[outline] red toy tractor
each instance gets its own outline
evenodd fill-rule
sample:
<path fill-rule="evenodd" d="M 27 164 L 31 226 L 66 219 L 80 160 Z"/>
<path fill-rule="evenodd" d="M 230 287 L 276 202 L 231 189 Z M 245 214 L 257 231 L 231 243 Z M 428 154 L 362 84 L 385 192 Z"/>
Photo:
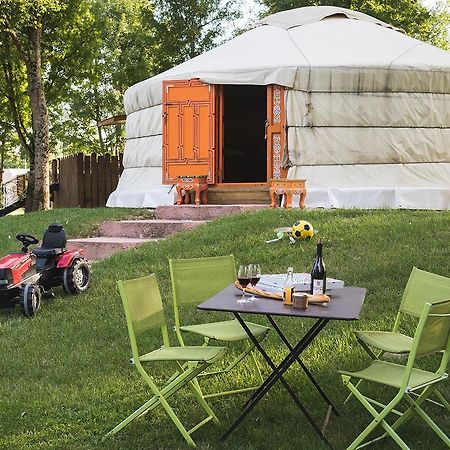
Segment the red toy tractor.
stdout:
<path fill-rule="evenodd" d="M 69 294 L 77 294 L 84 291 L 89 287 L 91 279 L 91 269 L 87 260 L 82 257 L 83 249 L 68 251 L 65 247 L 67 241 L 63 225 L 53 224 L 48 227 L 44 234 L 41 247 L 37 247 L 30 252 L 28 246 L 38 243 L 38 238 L 25 234 L 19 234 L 15 237 L 22 243 L 21 253 L 13 253 L 0 259 L 0 302 L 14 302 L 18 298 L 22 311 L 27 317 L 31 317 L 39 310 L 42 296 L 51 296 L 50 289 L 57 286 L 62 286 L 65 292 Z"/>

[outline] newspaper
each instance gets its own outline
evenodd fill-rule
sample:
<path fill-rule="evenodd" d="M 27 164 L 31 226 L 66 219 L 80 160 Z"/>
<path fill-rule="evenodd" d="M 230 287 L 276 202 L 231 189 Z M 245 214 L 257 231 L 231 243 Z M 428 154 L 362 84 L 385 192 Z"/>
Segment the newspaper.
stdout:
<path fill-rule="evenodd" d="M 271 274 L 269 275 L 262 275 L 257 287 L 263 289 L 268 289 L 274 291 L 282 291 L 286 278 L 286 274 Z M 306 273 L 294 273 L 293 278 L 294 283 L 296 291 L 309 291 L 310 287 L 310 274 Z M 327 276 L 326 283 L 326 289 L 336 289 L 344 287 L 344 282 L 340 280 L 328 277 Z"/>

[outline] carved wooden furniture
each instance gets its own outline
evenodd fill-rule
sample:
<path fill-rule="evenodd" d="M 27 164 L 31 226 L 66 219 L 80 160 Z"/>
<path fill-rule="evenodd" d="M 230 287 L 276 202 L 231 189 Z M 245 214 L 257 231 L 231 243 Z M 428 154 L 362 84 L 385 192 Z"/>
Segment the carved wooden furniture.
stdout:
<path fill-rule="evenodd" d="M 302 210 L 304 207 L 304 203 L 306 195 L 306 191 L 305 182 L 307 180 L 301 179 L 271 179 L 270 191 L 271 201 L 271 207 L 274 208 L 277 206 L 278 195 L 284 195 L 284 199 L 283 208 L 292 208 L 292 195 L 300 195 L 300 200 L 299 205 Z"/>
<path fill-rule="evenodd" d="M 182 191 L 184 191 L 184 203 L 189 205 L 190 201 L 190 192 L 193 191 L 195 192 L 195 204 L 198 205 L 200 204 L 200 192 L 202 195 L 202 203 L 207 205 L 207 192 L 208 188 L 207 181 L 207 176 L 194 176 L 190 177 L 179 177 L 177 183 L 176 187 L 178 196 L 177 199 L 177 205 L 183 204 L 183 198 Z"/>

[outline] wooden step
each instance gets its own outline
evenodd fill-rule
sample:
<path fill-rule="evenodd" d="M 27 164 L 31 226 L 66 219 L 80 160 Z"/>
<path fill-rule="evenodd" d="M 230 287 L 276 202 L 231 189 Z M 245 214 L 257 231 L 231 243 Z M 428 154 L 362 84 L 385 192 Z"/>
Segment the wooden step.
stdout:
<path fill-rule="evenodd" d="M 212 186 L 208 188 L 208 203 L 211 205 L 236 205 L 253 204 L 270 205 L 271 201 L 268 186 L 248 187 L 226 186 L 220 185 L 222 186 Z"/>

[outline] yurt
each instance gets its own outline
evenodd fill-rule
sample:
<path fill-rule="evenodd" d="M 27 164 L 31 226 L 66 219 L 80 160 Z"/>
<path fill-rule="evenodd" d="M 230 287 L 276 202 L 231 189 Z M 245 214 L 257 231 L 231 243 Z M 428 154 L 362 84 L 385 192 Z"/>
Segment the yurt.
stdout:
<path fill-rule="evenodd" d="M 109 197 L 107 207 L 153 207 L 174 203 L 175 193 L 173 186 L 179 177 L 199 175 L 206 176 L 211 190 L 258 192 L 268 188 L 271 179 L 306 179 L 306 207 L 450 209 L 450 53 L 405 35 L 402 31 L 365 14 L 337 7 L 322 6 L 294 9 L 266 17 L 248 31 L 214 49 L 129 88 L 125 93 L 126 143 L 123 161 L 124 169 L 116 190 Z"/>

